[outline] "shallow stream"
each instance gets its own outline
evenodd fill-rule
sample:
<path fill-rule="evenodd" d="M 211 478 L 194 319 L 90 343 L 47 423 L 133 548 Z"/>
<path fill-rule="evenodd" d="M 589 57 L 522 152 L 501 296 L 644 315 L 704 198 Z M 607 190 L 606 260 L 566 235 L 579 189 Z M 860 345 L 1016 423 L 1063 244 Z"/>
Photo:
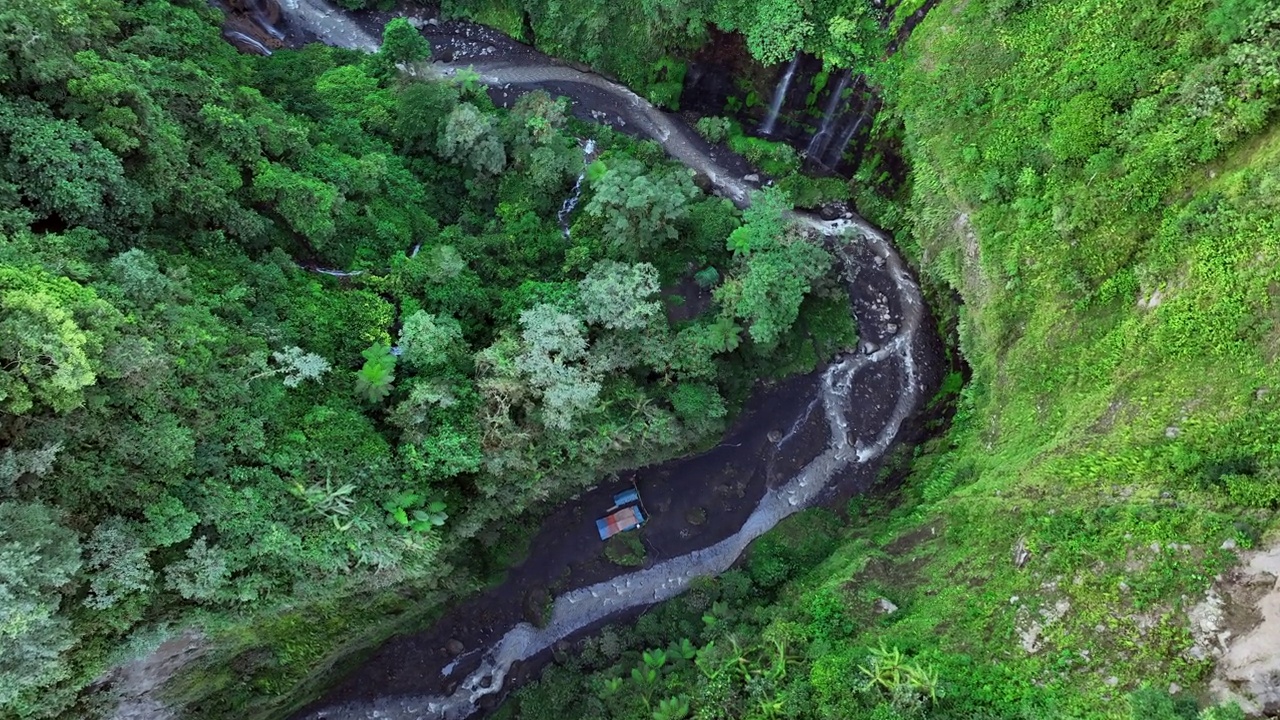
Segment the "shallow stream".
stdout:
<path fill-rule="evenodd" d="M 449 678 L 465 657 L 449 661 L 446 673 L 424 673 L 422 684 L 412 693 L 354 698 L 342 692 L 316 703 L 298 717 L 310 720 L 370 718 L 459 720 L 476 712 L 484 698 L 503 692 L 513 665 L 542 654 L 557 643 L 620 613 L 668 599 L 684 591 L 695 578 L 718 575 L 731 567 L 750 543 L 787 517 L 819 501 L 848 469 L 877 462 L 894 442 L 907 419 L 920 408 L 926 382 L 939 361 L 931 345 L 919 332 L 926 311 L 918 287 L 887 236 L 851 211 L 831 221 L 806 212 L 792 212 L 791 219 L 840 256 L 862 340 L 861 352 L 838 359 L 823 371 L 807 409 L 800 400 L 795 418 L 771 418 L 789 430 L 772 441 L 776 452 L 821 409 L 827 436 L 825 447 L 789 477 L 769 484 L 739 530 L 706 546 L 651 565 L 555 596 L 548 622 L 541 628 L 523 621 L 495 631 L 493 640 L 465 654 L 479 653 L 479 662 L 466 662 L 466 676 Z M 739 171 L 744 161 L 708 144 L 680 118 L 661 111 L 625 87 L 597 75 L 570 67 L 513 43 L 491 29 L 457 23 L 437 24 L 417 21 L 435 44 L 454 38 L 453 61 L 406 68 L 410 73 L 445 77 L 470 67 L 493 89 L 515 94 L 548 87 L 585 106 L 577 109 L 656 140 L 673 157 L 707 179 L 716 192 L 746 208 L 758 184 Z M 328 44 L 368 51 L 376 50 L 379 40 L 357 18 L 320 0 L 282 0 L 286 20 Z M 520 588 L 512 588 L 512 598 L 519 598 Z"/>

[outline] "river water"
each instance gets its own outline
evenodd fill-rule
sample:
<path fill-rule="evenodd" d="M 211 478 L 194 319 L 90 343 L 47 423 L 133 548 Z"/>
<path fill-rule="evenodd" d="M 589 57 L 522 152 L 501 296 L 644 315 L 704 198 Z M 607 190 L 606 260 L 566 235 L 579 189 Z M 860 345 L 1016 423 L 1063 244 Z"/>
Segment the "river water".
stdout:
<path fill-rule="evenodd" d="M 439 672 L 427 673 L 413 692 L 389 696 L 374 694 L 357 700 L 341 695 L 317 702 L 297 717 L 309 720 L 371 718 L 460 720 L 473 714 L 487 698 L 509 690 L 506 680 L 514 665 L 545 653 L 552 645 L 620 613 L 674 597 L 697 578 L 719 575 L 732 565 L 751 542 L 789 516 L 819 501 L 846 470 L 875 464 L 892 445 L 908 418 L 920 408 L 922 397 L 937 367 L 937 353 L 919 330 L 927 312 L 916 283 L 886 235 L 851 211 L 832 221 L 799 211 L 789 217 L 837 254 L 849 285 L 864 350 L 831 363 L 822 373 L 809 407 L 786 421 L 791 428 L 774 443 L 780 447 L 820 408 L 828 438 L 823 449 L 788 478 L 767 487 L 740 528 L 718 542 L 554 597 L 549 621 L 541 628 L 522 621 L 495 631 L 493 641 L 472 651 L 480 657 L 462 677 L 443 683 Z M 477 49 L 475 57 L 405 68 L 411 74 L 444 78 L 470 67 L 489 86 L 516 93 L 548 86 L 580 102 L 590 98 L 594 118 L 609 115 L 628 130 L 654 139 L 673 157 L 706 178 L 718 193 L 742 207 L 749 206 L 755 185 L 737 171 L 743 163 L 710 146 L 680 118 L 662 112 L 625 87 L 526 50 L 505 54 L 503 39 L 491 29 L 456 25 L 457 31 L 428 26 L 428 36 L 451 32 Z M 328 44 L 374 52 L 379 40 L 350 15 L 319 0 L 282 0 L 286 18 Z M 451 676 L 463 657 L 446 664 Z"/>

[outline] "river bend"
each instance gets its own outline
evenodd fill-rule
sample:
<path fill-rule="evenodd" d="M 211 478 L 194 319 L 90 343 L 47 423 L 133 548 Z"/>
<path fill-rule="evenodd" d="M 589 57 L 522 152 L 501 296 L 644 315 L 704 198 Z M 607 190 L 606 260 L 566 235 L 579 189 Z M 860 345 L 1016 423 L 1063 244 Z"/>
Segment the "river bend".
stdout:
<path fill-rule="evenodd" d="M 461 720 L 475 713 L 484 697 L 500 693 L 513 666 L 548 650 L 552 645 L 621 612 L 669 599 L 686 590 L 694 579 L 718 575 L 731 567 L 750 543 L 783 519 L 815 503 L 841 473 L 851 467 L 873 463 L 889 449 L 907 419 L 920 408 L 924 387 L 925 365 L 936 364 L 936 356 L 919 331 L 926 314 L 919 288 L 886 234 L 850 211 L 832 221 L 805 212 L 792 212 L 790 218 L 838 254 L 855 301 L 854 309 L 862 339 L 862 350 L 830 364 L 821 375 L 816 398 L 794 429 L 820 406 L 829 438 L 824 449 L 787 480 L 770 486 L 737 532 L 708 546 L 605 581 L 565 592 L 554 599 L 549 621 L 541 629 L 526 622 L 517 623 L 479 652 L 479 663 L 462 678 L 437 688 L 423 687 L 416 694 L 376 697 L 372 700 L 319 702 L 297 717 L 308 720 L 415 719 Z M 681 119 L 661 111 L 630 90 L 607 79 L 528 52 L 513 58 L 492 52 L 500 37 L 494 30 L 469 26 L 467 35 L 480 34 L 481 57 L 404 68 L 407 72 L 445 77 L 469 67 L 488 85 L 518 92 L 549 86 L 572 98 L 584 92 L 606 95 L 619 122 L 659 143 L 670 156 L 694 170 L 739 207 L 748 207 L 755 184 L 733 170 Z M 374 52 L 379 40 L 350 15 L 319 0 L 281 0 L 286 18 L 327 44 Z M 891 380 L 896 386 L 885 392 L 888 405 L 875 414 L 884 419 L 879 427 L 865 428 L 854 420 L 871 409 L 853 401 L 860 377 L 866 382 L 874 367 L 878 381 Z"/>

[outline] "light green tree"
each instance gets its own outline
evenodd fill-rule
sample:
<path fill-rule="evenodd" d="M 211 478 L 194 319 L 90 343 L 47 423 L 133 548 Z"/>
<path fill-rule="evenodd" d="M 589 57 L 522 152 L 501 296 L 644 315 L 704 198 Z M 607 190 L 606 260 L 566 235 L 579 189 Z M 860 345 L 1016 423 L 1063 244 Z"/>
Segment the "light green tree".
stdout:
<path fill-rule="evenodd" d="M 46 443 L 37 449 L 21 450 L 6 448 L 0 455 L 0 499 L 13 493 L 13 487 L 22 476 L 30 474 L 38 478 L 47 475 L 52 469 L 57 456 L 63 446 L 60 442 Z"/>
<path fill-rule="evenodd" d="M 163 274 L 154 258 L 148 252 L 135 248 L 118 255 L 110 261 L 109 265 L 117 285 L 129 299 L 142 308 L 148 308 L 171 293 L 173 289 L 171 281 Z"/>
<path fill-rule="evenodd" d="M 174 545 L 188 539 L 200 519 L 197 514 L 189 510 L 181 500 L 169 494 L 165 494 L 145 508 L 144 513 L 147 523 L 143 531 L 149 543 L 163 547 Z"/>
<path fill-rule="evenodd" d="M 887 35 L 881 25 L 882 13 L 869 2 L 845 3 L 842 14 L 831 18 L 827 27 L 829 38 L 823 57 L 829 65 L 833 66 L 863 70 L 873 65 L 884 53 Z"/>
<path fill-rule="evenodd" d="M 748 332 L 754 342 L 766 347 L 774 346 L 781 335 L 789 329 L 798 316 L 800 305 L 810 290 L 812 282 L 826 273 L 832 262 L 832 257 L 821 248 L 800 239 L 779 243 L 775 247 L 752 255 L 747 259 L 745 271 L 719 288 L 715 295 L 718 301 L 735 316 L 748 322 Z"/>
<path fill-rule="evenodd" d="M 602 388 L 599 380 L 587 366 L 588 344 L 585 325 L 580 319 L 548 304 L 541 304 L 521 313 L 520 320 L 523 341 L 521 351 L 514 361 L 531 386 L 541 392 L 543 420 L 547 426 L 562 430 L 568 430 L 576 417 L 592 408 Z"/>
<path fill-rule="evenodd" d="M 102 338 L 78 318 L 102 320 L 111 316 L 114 311 L 93 292 L 65 278 L 55 278 L 35 270 L 25 270 L 14 267 L 0 267 L 0 409 L 19 414 L 29 411 L 38 403 L 58 411 L 66 411 L 82 403 L 82 390 L 96 381 L 94 361 L 101 348 Z"/>
<path fill-rule="evenodd" d="M 336 231 L 336 218 L 346 200 L 337 187 L 314 177 L 300 173 L 285 165 L 261 160 L 255 169 L 252 192 L 256 200 L 271 203 L 274 209 L 288 224 L 290 228 L 315 243 L 322 245 L 333 237 Z"/>
<path fill-rule="evenodd" d="M 326 359 L 314 353 L 308 353 L 296 346 L 290 346 L 281 351 L 272 352 L 271 358 L 276 363 L 276 367 L 261 371 L 248 379 L 253 380 L 274 375 L 284 375 L 283 384 L 290 388 L 298 387 L 303 382 L 309 380 L 318 382 L 322 376 L 330 370 L 330 365 Z M 263 358 L 259 354 L 259 362 Z"/>
<path fill-rule="evenodd" d="M 425 311 L 419 310 L 405 318 L 399 337 L 399 345 L 401 349 L 401 360 L 411 367 L 418 370 L 429 370 L 448 364 L 451 354 L 463 349 L 463 337 L 461 325 L 451 317 L 436 315 Z"/>
<path fill-rule="evenodd" d="M 165 568 L 166 584 L 169 588 L 176 591 L 185 599 L 197 601 L 208 601 L 214 599 L 230 578 L 230 569 L 226 553 L 219 547 L 209 545 L 206 537 L 200 537 L 194 541 L 187 551 L 185 559 L 171 564 Z"/>
<path fill-rule="evenodd" d="M 356 390 L 365 399 L 371 403 L 378 403 L 392 393 L 395 374 L 396 358 L 386 344 L 376 344 L 361 352 L 366 361 L 356 375 Z"/>
<path fill-rule="evenodd" d="M 391 20 L 384 26 L 382 44 L 378 52 L 378 56 L 392 65 L 417 62 L 431 58 L 431 46 L 418 30 L 411 25 L 406 18 L 399 17 Z"/>
<path fill-rule="evenodd" d="M 385 128 L 390 126 L 394 110 L 394 98 L 387 92 L 380 90 L 378 79 L 365 70 L 361 65 L 341 65 L 326 71 L 316 80 L 315 88 L 316 94 L 330 109 L 331 116 L 336 120 L 344 121 L 357 120 L 367 127 Z"/>
<path fill-rule="evenodd" d="M 804 10 L 795 0 L 763 0 L 755 4 L 756 10 L 755 20 L 746 29 L 747 46 L 752 55 L 763 64 L 772 65 L 789 60 L 802 48 L 813 32 L 815 26 L 806 18 Z"/>
<path fill-rule="evenodd" d="M 120 207 L 126 199 L 132 199 L 133 194 L 125 178 L 122 162 L 77 122 L 52 117 L 44 107 L 29 101 L 13 102 L 0 96 L 0 183 L 6 184 L 43 217 L 57 216 L 69 224 L 99 227 L 108 221 L 110 209 Z"/>
<path fill-rule="evenodd" d="M 97 609 L 105 609 L 113 606 L 131 594 L 144 592 L 151 587 L 154 574 L 148 564 L 149 548 L 141 533 L 130 523 L 116 515 L 102 522 L 95 528 L 86 545 L 91 591 L 85 602 L 86 606 Z"/>
<path fill-rule="evenodd" d="M 496 175 L 504 169 L 507 160 L 505 149 L 490 117 L 485 115 L 475 106 L 464 102 L 457 105 L 444 120 L 438 143 L 438 152 L 444 157 L 460 164 L 465 164 L 481 174 Z"/>
<path fill-rule="evenodd" d="M 743 213 L 743 224 L 733 230 L 726 241 L 726 247 L 738 257 L 746 257 L 757 251 L 773 247 L 782 236 L 786 226 L 784 213 L 792 208 L 792 202 L 785 192 L 775 187 L 752 193 L 752 203 Z"/>
<path fill-rule="evenodd" d="M 659 278 L 657 269 L 649 263 L 627 264 L 611 260 L 596 263 L 579 284 L 579 297 L 584 307 L 584 318 L 588 323 L 616 330 L 634 330 L 646 326 L 661 314 L 661 304 L 651 299 L 659 291 Z"/>
<path fill-rule="evenodd" d="M 688 203 L 699 194 L 686 169 L 678 169 L 650 174 L 639 160 L 626 158 L 610 162 L 601 176 L 592 182 L 594 194 L 584 210 L 591 215 L 603 218 L 606 236 L 616 256 L 635 260 L 645 252 L 679 236 L 677 223 L 686 217 Z"/>
<path fill-rule="evenodd" d="M 66 671 L 59 656 L 72 644 L 65 622 L 57 616 L 61 595 L 58 591 L 74 578 L 81 565 L 80 550 L 75 533 L 62 525 L 60 514 L 45 505 L 33 503 L 3 502 L 0 506 L 0 648 L 0 707 L 5 707 L 21 693 L 33 687 L 49 684 L 65 676 Z"/>
<path fill-rule="evenodd" d="M 733 277 L 715 290 L 715 297 L 728 316 L 746 320 L 752 340 L 763 347 L 772 347 L 797 319 L 801 302 L 810 290 L 812 282 L 826 273 L 834 260 L 824 249 L 799 237 L 787 237 L 785 214 L 791 207 L 791 201 L 784 192 L 775 188 L 753 194 L 752 204 L 743 214 L 744 224 L 732 231 L 725 246 L 740 259 L 741 265 Z M 724 317 L 717 324 L 715 336 L 724 340 L 723 350 L 733 350 L 737 344 L 737 334 L 731 321 Z"/>

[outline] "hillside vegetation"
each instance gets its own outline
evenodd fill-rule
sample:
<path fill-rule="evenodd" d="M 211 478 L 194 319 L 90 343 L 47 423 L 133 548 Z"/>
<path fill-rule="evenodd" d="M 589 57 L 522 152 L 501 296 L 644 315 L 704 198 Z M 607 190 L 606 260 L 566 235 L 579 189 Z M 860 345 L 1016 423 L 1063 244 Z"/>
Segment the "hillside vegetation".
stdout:
<path fill-rule="evenodd" d="M 773 231 L 789 201 L 780 193 L 745 220 L 726 200 L 708 197 L 655 146 L 569 121 L 564 103 L 540 93 L 500 111 L 477 82 L 433 83 L 404 80 L 393 65 L 426 57 L 428 44 L 403 20 L 388 24 L 383 51 L 372 56 L 316 46 L 263 58 L 242 55 L 219 37 L 220 15 L 202 1 L 15 0 L 0 11 L 0 717 L 88 716 L 111 696 L 79 693 L 113 666 L 144 654 L 187 626 L 201 629 L 211 651 L 185 699 L 205 713 L 240 716 L 281 699 L 340 648 L 373 642 L 395 625 L 481 586 L 515 559 L 532 523 L 512 519 L 563 499 L 612 471 L 665 459 L 713 442 L 756 378 L 801 372 L 857 340 L 824 250 Z M 557 221 L 560 208 L 584 173 L 587 193 L 567 232 Z M 579 134 L 599 141 L 589 174 Z M 700 309 L 677 313 L 688 294 Z"/>
<path fill-rule="evenodd" d="M 219 15 L 201 0 L 8 0 L 0 15 L 0 718 L 95 717 L 113 702 L 93 681 L 188 627 L 200 628 L 209 655 L 170 686 L 166 698 L 194 718 L 269 717 L 299 700 L 328 666 L 483 586 L 510 564 L 546 509 L 606 475 L 712 445 L 756 381 L 806 371 L 857 340 L 829 255 L 780 229 L 791 198 L 772 190 L 748 214 L 704 193 L 654 145 L 571 120 L 563 102 L 535 93 L 504 111 L 466 74 L 451 84 L 407 80 L 394 67 L 429 51 L 406 21 L 389 23 L 382 52 L 370 56 L 315 46 L 262 58 L 240 55 L 218 35 Z M 1228 720 L 1241 712 L 1203 695 L 1215 641 L 1194 633 L 1187 614 L 1243 549 L 1272 543 L 1280 497 L 1280 143 L 1280 9 L 1266 0 L 907 0 L 886 13 L 867 1 L 702 0 L 629 3 L 456 0 L 443 9 L 493 23 L 554 53 L 592 63 L 668 107 L 678 101 L 684 58 L 718 29 L 738 33 L 756 62 L 776 66 L 803 50 L 866 75 L 884 100 L 873 147 L 900 148 L 906 179 L 891 183 L 889 156 L 871 159 L 848 187 L 863 212 L 894 232 L 973 375 L 946 388 L 955 417 L 922 447 L 899 449 L 878 495 L 795 517 L 754 545 L 742 567 L 557 655 L 551 669 L 497 711 L 498 717 L 706 719 L 1104 718 Z M 699 127 L 726 138 L 808 200 L 843 193 L 798 177 L 798 154 L 714 118 Z M 565 233 L 557 215 L 581 176 L 587 190 Z M 929 15 L 893 53 L 895 35 L 924 9 Z"/>
<path fill-rule="evenodd" d="M 901 490 L 867 505 L 856 500 L 846 521 L 811 513 L 757 544 L 745 568 L 643 618 L 633 630 L 607 630 L 507 706 L 508 717 L 538 718 L 569 714 L 624 718 L 1192 718 L 1211 668 L 1213 640 L 1194 634 L 1188 614 L 1240 550 L 1271 540 L 1280 499 L 1280 416 L 1277 411 L 1280 275 L 1280 139 L 1274 115 L 1280 96 L 1280 10 L 1265 2 L 942 1 L 898 52 L 871 70 L 886 103 L 876 133 L 900 141 L 911 175 L 902 193 L 888 200 L 867 184 L 855 187 L 864 209 L 890 228 L 916 262 L 944 322 L 953 318 L 972 379 L 959 394 L 951 428 L 900 463 L 910 474 Z M 1203 717 L 1235 717 L 1226 707 L 1203 711 Z"/>

